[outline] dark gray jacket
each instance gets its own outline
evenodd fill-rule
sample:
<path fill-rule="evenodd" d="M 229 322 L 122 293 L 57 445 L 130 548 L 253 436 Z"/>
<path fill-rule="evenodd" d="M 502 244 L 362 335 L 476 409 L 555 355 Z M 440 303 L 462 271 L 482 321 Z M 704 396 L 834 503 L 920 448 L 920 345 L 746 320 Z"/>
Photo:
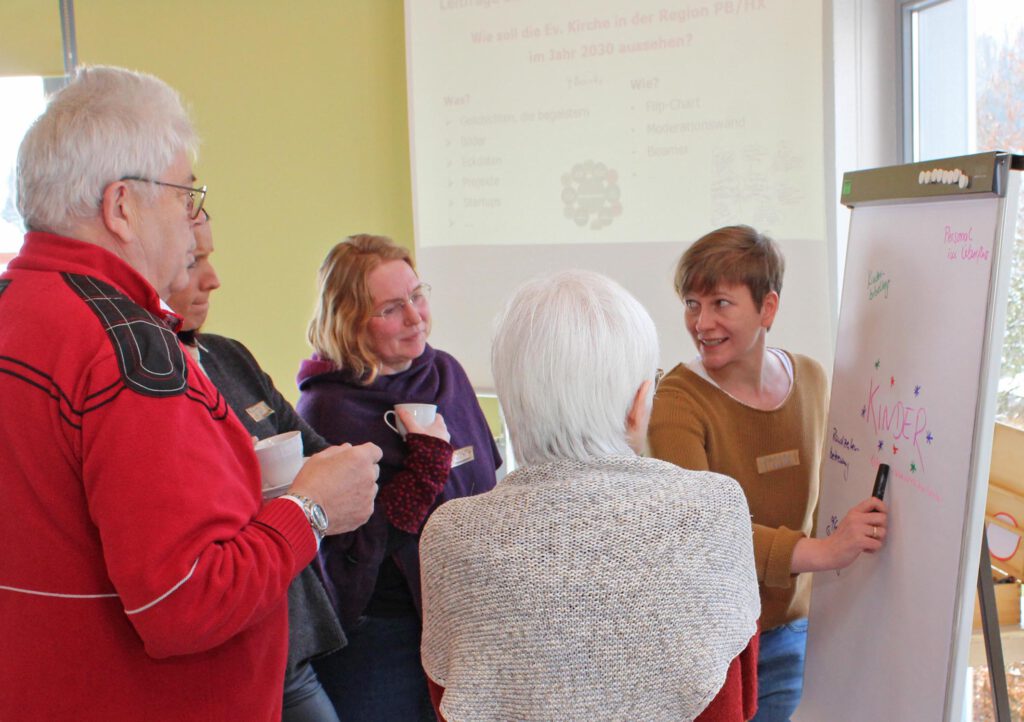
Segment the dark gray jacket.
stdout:
<path fill-rule="evenodd" d="M 200 333 L 194 337 L 198 344 L 200 364 L 241 422 L 251 435 L 262 438 L 293 430 L 301 431 L 305 456 L 316 453 L 331 445 L 299 417 L 289 402 L 278 392 L 271 379 L 261 368 L 247 348 L 236 340 L 213 334 Z M 299 664 L 342 648 L 346 642 L 342 629 L 325 590 L 314 569 L 315 560 L 293 580 L 288 592 L 289 646 L 286 679 L 290 678 Z"/>

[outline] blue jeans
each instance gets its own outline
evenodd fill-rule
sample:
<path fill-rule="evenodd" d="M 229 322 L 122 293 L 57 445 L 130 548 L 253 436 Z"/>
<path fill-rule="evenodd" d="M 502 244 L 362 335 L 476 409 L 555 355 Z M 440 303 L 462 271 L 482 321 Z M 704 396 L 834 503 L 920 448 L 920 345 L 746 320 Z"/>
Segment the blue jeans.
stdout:
<path fill-rule="evenodd" d="M 351 629 L 345 629 L 348 643 L 346 647 L 313 663 L 320 681 L 334 705 L 339 718 L 346 722 L 436 722 L 420 658 L 420 620 L 415 616 L 391 618 L 362 616 Z"/>
<path fill-rule="evenodd" d="M 762 633 L 760 637 L 758 663 L 758 710 L 752 722 L 788 722 L 799 704 L 802 692 L 807 630 L 807 619 L 803 618 Z"/>

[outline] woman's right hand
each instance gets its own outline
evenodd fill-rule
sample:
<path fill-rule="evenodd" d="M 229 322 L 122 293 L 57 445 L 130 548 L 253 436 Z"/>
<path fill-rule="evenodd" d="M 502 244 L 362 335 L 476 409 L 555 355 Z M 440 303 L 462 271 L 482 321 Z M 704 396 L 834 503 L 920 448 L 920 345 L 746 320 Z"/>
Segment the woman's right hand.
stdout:
<path fill-rule="evenodd" d="M 835 570 L 847 567 L 863 552 L 873 553 L 881 549 L 887 532 L 887 508 L 882 501 L 874 497 L 869 497 L 851 508 L 832 534 L 824 538 L 815 539 L 807 538 L 799 540 L 794 548 L 791 569 L 793 573 Z"/>
<path fill-rule="evenodd" d="M 431 424 L 424 426 L 418 423 L 413 415 L 403 409 L 397 409 L 396 413 L 408 432 L 409 433 L 420 434 L 434 437 L 442 440 L 446 442 L 450 442 L 450 435 L 447 429 L 443 416 L 439 413 L 435 414 L 435 418 Z"/>

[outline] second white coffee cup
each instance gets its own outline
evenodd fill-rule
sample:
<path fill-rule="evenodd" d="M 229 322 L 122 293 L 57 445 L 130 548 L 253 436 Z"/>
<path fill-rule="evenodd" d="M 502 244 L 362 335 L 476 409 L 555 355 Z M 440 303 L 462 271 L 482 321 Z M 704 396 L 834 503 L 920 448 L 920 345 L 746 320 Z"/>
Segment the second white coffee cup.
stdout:
<path fill-rule="evenodd" d="M 302 439 L 299 431 L 290 431 L 257 441 L 254 447 L 261 469 L 263 497 L 272 498 L 284 494 L 291 485 L 302 466 L 304 461 Z"/>
<path fill-rule="evenodd" d="M 417 403 L 404 403 L 395 405 L 393 410 L 389 410 L 383 415 L 385 423 L 394 431 L 399 434 L 404 439 L 408 432 L 404 425 L 398 417 L 396 413 L 397 410 L 403 410 L 411 414 L 418 424 L 422 426 L 428 426 L 433 423 L 436 416 L 437 406 L 433 404 Z M 390 417 L 393 417 L 393 422 Z"/>

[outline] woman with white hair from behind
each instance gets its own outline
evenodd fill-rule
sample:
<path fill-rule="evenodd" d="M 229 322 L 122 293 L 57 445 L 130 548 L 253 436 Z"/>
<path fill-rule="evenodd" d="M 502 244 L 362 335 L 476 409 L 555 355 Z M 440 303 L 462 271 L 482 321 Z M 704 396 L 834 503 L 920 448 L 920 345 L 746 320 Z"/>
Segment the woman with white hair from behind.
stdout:
<path fill-rule="evenodd" d="M 492 352 L 493 373 L 519 467 L 489 493 L 450 501 L 434 512 L 421 537 L 424 623 L 421 654 L 438 714 L 445 720 L 712 720 L 744 720 L 753 715 L 756 697 L 755 667 L 759 608 L 747 504 L 739 485 L 731 478 L 708 472 L 694 472 L 640 455 L 649 417 L 658 352 L 656 329 L 645 309 L 618 284 L 594 272 L 570 271 L 526 283 L 515 293 L 498 320 Z"/>

